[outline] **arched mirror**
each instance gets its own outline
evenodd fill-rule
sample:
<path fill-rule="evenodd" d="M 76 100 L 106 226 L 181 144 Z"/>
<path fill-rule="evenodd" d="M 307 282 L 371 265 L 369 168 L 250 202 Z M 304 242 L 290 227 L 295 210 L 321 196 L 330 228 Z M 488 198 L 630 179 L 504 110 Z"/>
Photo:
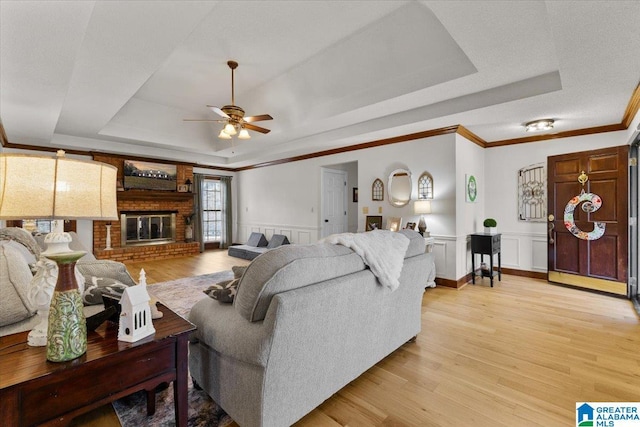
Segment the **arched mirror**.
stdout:
<path fill-rule="evenodd" d="M 397 207 L 401 207 L 406 205 L 409 203 L 411 196 L 411 174 L 408 170 L 402 169 L 396 169 L 389 175 L 388 186 L 388 198 L 391 205 Z"/>

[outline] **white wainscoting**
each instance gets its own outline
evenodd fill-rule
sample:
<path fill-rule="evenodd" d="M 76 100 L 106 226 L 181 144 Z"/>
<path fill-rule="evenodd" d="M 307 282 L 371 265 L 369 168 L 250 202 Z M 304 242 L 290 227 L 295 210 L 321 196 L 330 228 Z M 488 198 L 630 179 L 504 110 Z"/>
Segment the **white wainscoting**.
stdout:
<path fill-rule="evenodd" d="M 502 232 L 501 241 L 501 267 L 519 270 L 537 272 L 547 272 L 547 244 L 546 235 L 542 233 L 530 233 Z M 466 273 L 470 273 L 472 269 L 471 262 L 471 257 L 470 236 L 467 240 Z M 479 265 L 481 256 L 477 255 L 476 263 L 476 269 Z M 498 266 L 497 254 L 494 257 L 494 266 Z M 489 263 L 488 257 L 484 256 L 485 262 Z"/>
<path fill-rule="evenodd" d="M 252 232 L 263 233 L 269 241 L 274 234 L 278 234 L 285 235 L 291 243 L 300 244 L 309 244 L 315 242 L 319 239 L 320 227 L 306 227 L 278 224 L 249 224 L 237 223 L 237 229 L 236 238 L 234 243 L 245 243 Z"/>
<path fill-rule="evenodd" d="M 454 236 L 436 235 L 432 233 L 431 236 L 435 239 L 433 249 L 436 268 L 436 277 L 441 278 L 455 280 L 456 278 L 456 239 Z"/>

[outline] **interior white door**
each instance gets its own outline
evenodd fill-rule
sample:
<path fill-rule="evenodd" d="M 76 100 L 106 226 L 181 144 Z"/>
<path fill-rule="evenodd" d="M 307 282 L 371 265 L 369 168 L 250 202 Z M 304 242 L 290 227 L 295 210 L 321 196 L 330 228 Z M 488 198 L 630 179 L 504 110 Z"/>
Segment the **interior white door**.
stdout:
<path fill-rule="evenodd" d="M 347 173 L 344 171 L 329 169 L 322 169 L 322 184 L 323 188 L 322 195 L 322 237 L 326 237 L 333 234 L 346 232 L 346 222 L 347 218 L 346 205 L 346 191 Z"/>

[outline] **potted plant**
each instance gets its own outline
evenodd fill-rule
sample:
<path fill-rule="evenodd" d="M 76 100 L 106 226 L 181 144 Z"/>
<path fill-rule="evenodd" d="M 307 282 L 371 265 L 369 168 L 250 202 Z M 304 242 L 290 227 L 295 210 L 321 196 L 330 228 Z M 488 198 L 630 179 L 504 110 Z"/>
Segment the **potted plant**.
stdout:
<path fill-rule="evenodd" d="M 488 218 L 484 220 L 483 224 L 485 228 L 485 232 L 488 233 L 493 234 L 497 234 L 497 221 L 492 218 Z"/>

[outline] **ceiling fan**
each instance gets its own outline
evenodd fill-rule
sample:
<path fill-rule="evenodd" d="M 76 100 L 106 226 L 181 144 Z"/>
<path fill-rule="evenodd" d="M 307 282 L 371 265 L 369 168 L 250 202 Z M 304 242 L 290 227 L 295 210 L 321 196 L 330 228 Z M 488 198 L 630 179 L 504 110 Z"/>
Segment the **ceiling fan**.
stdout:
<path fill-rule="evenodd" d="M 254 122 L 274 119 L 270 115 L 266 114 L 245 117 L 245 111 L 240 107 L 235 105 L 234 88 L 234 70 L 239 66 L 236 61 L 231 60 L 226 62 L 231 70 L 231 105 L 226 105 L 221 108 L 210 105 L 206 106 L 222 118 L 220 119 L 211 120 L 203 119 L 183 119 L 184 121 L 201 122 L 216 122 L 225 124 L 218 137 L 222 139 L 231 139 L 232 135 L 238 134 L 238 139 L 250 139 L 251 137 L 247 129 L 259 132 L 265 134 L 270 132 L 270 130 L 250 123 Z"/>

